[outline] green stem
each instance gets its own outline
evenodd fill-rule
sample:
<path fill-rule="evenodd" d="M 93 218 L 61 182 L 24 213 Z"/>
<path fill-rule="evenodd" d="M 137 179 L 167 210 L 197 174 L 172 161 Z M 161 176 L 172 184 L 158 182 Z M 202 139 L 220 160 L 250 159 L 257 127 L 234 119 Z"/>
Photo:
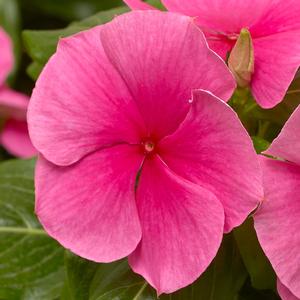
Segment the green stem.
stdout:
<path fill-rule="evenodd" d="M 7 233 L 20 234 L 37 235 L 43 235 L 47 236 L 47 234 L 44 230 L 36 228 L 29 228 L 11 227 L 0 227 L 0 233 Z"/>
<path fill-rule="evenodd" d="M 293 94 L 300 93 L 300 89 L 295 89 L 297 90 L 291 90 L 286 93 L 288 94 Z"/>
<path fill-rule="evenodd" d="M 140 297 L 147 286 L 148 284 L 146 281 L 141 288 L 133 299 L 134 300 L 139 300 L 139 296 Z"/>
<path fill-rule="evenodd" d="M 265 121 L 265 122 L 261 120 L 259 122 L 258 135 L 257 133 L 258 137 L 259 137 L 264 139 L 267 131 L 270 125 L 270 122 L 269 121 Z"/>

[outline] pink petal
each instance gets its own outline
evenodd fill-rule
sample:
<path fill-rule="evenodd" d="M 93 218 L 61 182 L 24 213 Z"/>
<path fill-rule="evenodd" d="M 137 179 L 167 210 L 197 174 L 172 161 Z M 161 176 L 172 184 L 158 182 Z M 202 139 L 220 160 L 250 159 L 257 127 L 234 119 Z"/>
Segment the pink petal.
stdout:
<path fill-rule="evenodd" d="M 252 80 L 251 86 L 252 92 L 257 102 L 264 108 L 271 108 L 280 102 L 281 102 L 300 65 L 300 26 L 298 31 L 281 33 L 262 38 L 254 39 L 255 61 L 255 73 Z"/>
<path fill-rule="evenodd" d="M 209 47 L 215 52 L 225 61 L 227 61 L 228 56 L 234 45 L 235 44 L 231 42 L 226 40 L 217 41 L 219 40 L 214 40 L 210 35 L 206 34 L 206 37 Z"/>
<path fill-rule="evenodd" d="M 279 279 L 296 297 L 300 298 L 300 234 L 299 236 L 300 228 L 300 167 L 291 163 L 277 161 L 266 158 L 262 158 L 261 163 L 264 173 L 264 177 L 265 199 L 260 209 L 254 216 L 256 231 L 260 242 L 263 249 L 270 261 Z"/>
<path fill-rule="evenodd" d="M 0 85 L 2 85 L 6 79 L 6 78 L 11 70 L 12 70 L 14 61 L 12 45 L 11 41 L 9 37 L 0 26 L 0 46 L 1 44 L 0 53 Z"/>
<path fill-rule="evenodd" d="M 188 101 L 191 97 L 191 90 L 197 88 L 204 88 L 213 92 L 224 100 L 228 100 L 235 88 L 235 82 L 224 62 L 209 49 L 203 35 L 194 23 L 192 18 L 164 12 L 151 10 L 142 12 L 138 11 L 123 15 L 104 26 L 101 35 L 103 46 L 110 60 L 119 71 L 130 90 L 146 123 L 149 135 L 159 138 L 175 130 L 185 117 L 188 110 Z"/>
<path fill-rule="evenodd" d="M 299 0 L 287 0 L 289 1 L 281 0 L 276 1 L 266 1 L 270 3 L 269 4 L 267 9 L 258 22 L 251 27 L 251 31 L 255 37 L 271 35 L 276 33 L 292 31 L 296 30 L 300 30 L 300 21 L 299 17 L 300 13 L 300 4 Z"/>
<path fill-rule="evenodd" d="M 46 159 L 58 165 L 70 165 L 89 153 L 108 146 L 126 142 L 137 143 L 144 126 L 136 106 L 123 80 L 108 60 L 102 48 L 100 37 L 101 26 L 78 34 L 69 38 L 60 40 L 57 51 L 46 66 L 38 80 L 29 106 L 28 119 L 30 136 L 36 148 L 44 155 Z"/>
<path fill-rule="evenodd" d="M 29 158 L 35 156 L 37 153 L 31 142 L 28 134 L 28 130 L 26 121 L 15 120 L 10 118 L 5 124 L 0 135 L 0 142 L 5 149 L 10 153 L 15 156 L 22 158 Z"/>
<path fill-rule="evenodd" d="M 134 189 L 137 173 L 140 167 L 142 159 L 135 146 L 120 145 L 112 148 L 101 150 L 89 155 L 73 166 L 63 167 L 56 166 L 48 162 L 40 156 L 37 166 L 36 175 L 36 212 L 46 231 L 64 246 L 80 256 L 98 262 L 110 262 L 126 256 L 135 249 L 141 238 L 141 230 L 136 207 Z"/>
<path fill-rule="evenodd" d="M 144 10 L 155 9 L 155 8 L 148 4 L 140 0 L 123 0 L 131 9 L 138 10 Z"/>
<path fill-rule="evenodd" d="M 192 283 L 203 273 L 215 256 L 222 240 L 224 220 L 224 214 L 222 206 L 212 193 L 183 179 L 171 171 L 157 156 L 147 161 L 143 167 L 137 191 L 137 203 L 142 226 L 142 240 L 138 247 L 129 257 L 129 262 L 134 271 L 142 275 L 157 290 L 158 294 L 173 292 Z"/>
<path fill-rule="evenodd" d="M 228 232 L 233 228 L 241 224 L 252 210 L 254 210 L 263 197 L 262 184 L 262 176 L 257 156 L 253 148 L 251 140 L 246 131 L 240 122 L 237 116 L 231 108 L 215 96 L 203 90 L 199 90 L 194 93 L 193 101 L 190 111 L 185 120 L 179 128 L 174 134 L 167 137 L 160 143 L 159 147 L 162 158 L 173 171 L 187 179 L 207 189 L 214 193 L 224 206 L 225 214 L 225 231 Z"/>
<path fill-rule="evenodd" d="M 0 88 L 0 113 L 2 116 L 9 117 L 13 117 L 14 119 L 21 120 L 26 120 L 27 107 L 29 102 L 29 97 L 23 94 L 10 89 L 4 86 L 3 86 L 1 87 Z"/>
<path fill-rule="evenodd" d="M 273 0 L 195 0 L 183 1 L 181 0 L 164 0 L 162 1 L 168 10 L 181 13 L 190 16 L 198 17 L 197 22 L 203 30 L 208 29 L 225 33 L 239 33 L 243 27 L 249 27 L 257 22 L 264 14 Z"/>
<path fill-rule="evenodd" d="M 295 295 L 291 293 L 289 289 L 285 286 L 278 280 L 277 283 L 277 289 L 280 296 L 282 300 L 299 300 L 300 298 L 296 297 Z"/>
<path fill-rule="evenodd" d="M 278 137 L 274 140 L 270 147 L 265 153 L 273 156 L 293 162 L 300 165 L 300 141 L 299 137 L 300 127 L 300 105 L 294 112 L 290 118 L 286 123 Z"/>

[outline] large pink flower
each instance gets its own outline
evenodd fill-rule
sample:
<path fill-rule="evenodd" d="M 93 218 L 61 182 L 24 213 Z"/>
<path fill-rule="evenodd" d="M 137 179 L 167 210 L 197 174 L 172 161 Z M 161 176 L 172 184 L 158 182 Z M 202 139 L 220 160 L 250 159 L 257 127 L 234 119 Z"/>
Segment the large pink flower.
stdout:
<path fill-rule="evenodd" d="M 134 271 L 144 276 L 159 293 L 170 293 L 193 282 L 207 267 L 217 252 L 225 228 L 226 232 L 239 225 L 256 206 L 262 197 L 260 168 L 249 137 L 233 111 L 220 98 L 227 100 L 235 89 L 235 83 L 224 62 L 209 49 L 203 36 L 191 18 L 169 13 L 150 11 L 130 13 L 119 17 L 112 22 L 78 34 L 72 37 L 60 40 L 56 54 L 52 57 L 39 78 L 29 106 L 29 131 L 34 144 L 41 154 L 37 164 L 36 177 L 36 213 L 48 233 L 63 245 L 79 255 L 98 262 L 110 262 L 129 255 L 129 262 Z M 194 87 L 211 91 L 198 90 L 191 94 Z"/>
<path fill-rule="evenodd" d="M 261 208 L 255 216 L 255 227 L 261 244 L 266 254 L 269 258 L 280 281 L 279 286 L 279 290 L 284 295 L 288 295 L 288 288 L 291 294 L 300 299 L 300 212 L 300 126 L 300 106 L 294 113 L 286 124 L 281 133 L 266 152 L 266 153 L 282 160 L 277 160 L 266 158 L 262 158 L 262 165 L 264 173 L 265 199 Z M 294 299 L 286 296 L 282 299 Z"/>
<path fill-rule="evenodd" d="M 6 33 L 0 28 L 0 43 L 1 47 L 0 52 L 0 119 L 5 119 L 4 126 L 0 135 L 0 144 L 13 155 L 25 158 L 33 156 L 36 152 L 31 143 L 28 134 L 26 118 L 26 114 L 29 98 L 22 94 L 12 90 L 5 86 L 5 81 L 13 66 L 13 52 L 10 39 Z"/>
<path fill-rule="evenodd" d="M 190 0 L 186 1 L 180 0 L 162 0 L 163 3 L 170 11 L 182 13 L 190 16 L 197 16 L 196 21 L 205 34 L 209 44 L 212 49 L 225 59 L 228 53 L 234 45 L 241 30 L 245 28 L 250 31 L 253 41 L 255 60 L 254 73 L 250 85 L 253 94 L 259 104 L 265 108 L 270 108 L 281 102 L 300 64 L 300 0 L 294 0 Z M 150 9 L 151 7 L 140 0 L 124 0 L 128 5 L 134 9 Z"/>

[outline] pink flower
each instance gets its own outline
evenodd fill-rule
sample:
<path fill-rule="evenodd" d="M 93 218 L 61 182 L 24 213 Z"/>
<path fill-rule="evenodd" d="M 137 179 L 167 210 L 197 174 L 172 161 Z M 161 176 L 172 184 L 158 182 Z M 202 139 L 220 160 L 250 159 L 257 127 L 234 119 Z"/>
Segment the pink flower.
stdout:
<path fill-rule="evenodd" d="M 187 1 L 177 0 L 161 0 L 169 11 L 178 12 L 190 16 L 197 16 L 196 21 L 205 34 L 211 48 L 219 54 L 224 59 L 226 59 L 227 54 L 233 47 L 236 42 L 238 36 L 243 28 L 248 29 L 252 37 L 255 57 L 254 71 L 250 85 L 253 95 L 262 108 L 272 108 L 282 100 L 300 64 L 300 0 L 191 0 Z M 132 9 L 148 9 L 151 7 L 140 0 L 124 0 Z"/>
<path fill-rule="evenodd" d="M 0 144 L 13 155 L 25 158 L 33 156 L 36 152 L 31 143 L 28 134 L 26 119 L 26 112 L 29 98 L 22 94 L 12 90 L 5 86 L 5 80 L 7 77 L 13 66 L 13 54 L 11 42 L 6 33 L 0 28 L 0 43 L 1 47 L 0 54 L 0 118 L 5 120 L 3 128 L 0 134 Z"/>
<path fill-rule="evenodd" d="M 281 133 L 266 152 L 267 154 L 282 159 L 276 160 L 268 158 L 262 158 L 262 165 L 264 173 L 265 199 L 261 208 L 255 216 L 255 227 L 262 247 L 270 260 L 277 275 L 280 281 L 279 286 L 281 293 L 287 295 L 287 288 L 295 297 L 300 299 L 300 219 L 300 141 L 299 137 L 300 127 L 300 108 L 299 106 L 284 127 Z M 293 297 L 283 296 L 283 299 L 293 299 Z"/>
<path fill-rule="evenodd" d="M 170 293 L 193 282 L 207 267 L 216 254 L 224 232 L 240 224 L 257 205 L 262 196 L 260 168 L 249 137 L 231 108 L 217 97 L 228 100 L 235 87 L 235 83 L 224 62 L 209 49 L 203 36 L 191 18 L 169 13 L 149 11 L 145 12 L 134 12 L 118 17 L 112 22 L 78 34 L 72 37 L 60 40 L 56 54 L 50 59 L 38 81 L 29 106 L 29 131 L 34 144 L 41 154 L 36 169 L 36 212 L 46 231 L 63 245 L 82 257 L 99 262 L 109 262 L 128 256 L 132 270 L 144 276 L 159 293 Z M 195 88 L 207 89 L 195 91 L 191 101 L 191 91 Z"/>

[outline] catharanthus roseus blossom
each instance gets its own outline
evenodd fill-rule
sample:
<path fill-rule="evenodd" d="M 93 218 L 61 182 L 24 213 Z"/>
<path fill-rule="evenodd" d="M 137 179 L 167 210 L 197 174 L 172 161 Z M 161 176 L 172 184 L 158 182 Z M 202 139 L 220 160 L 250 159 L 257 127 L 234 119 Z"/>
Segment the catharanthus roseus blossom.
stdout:
<path fill-rule="evenodd" d="M 162 2 L 169 11 L 178 12 L 190 16 L 197 17 L 196 22 L 205 34 L 209 44 L 212 49 L 225 59 L 234 46 L 242 30 L 245 29 L 249 30 L 252 38 L 254 50 L 254 72 L 251 79 L 250 86 L 252 93 L 259 105 L 265 108 L 270 108 L 281 102 L 300 64 L 300 0 L 191 0 L 187 1 L 177 0 L 162 0 Z M 140 0 L 124 0 L 128 5 L 134 9 L 149 9 L 151 7 Z"/>
<path fill-rule="evenodd" d="M 30 103 L 28 117 L 30 135 L 34 144 L 41 154 L 37 163 L 36 178 L 36 212 L 46 231 L 63 245 L 82 257 L 99 262 L 109 262 L 128 256 L 132 270 L 144 276 L 159 293 L 170 293 L 193 282 L 207 267 L 216 254 L 222 239 L 222 235 L 241 223 L 256 206 L 262 197 L 260 168 L 249 137 L 231 108 L 220 99 L 228 100 L 235 88 L 235 81 L 222 60 L 209 49 L 203 35 L 191 18 L 170 13 L 150 11 L 146 12 L 134 12 L 118 17 L 112 22 L 61 40 L 56 53 L 45 67 L 37 83 Z"/>
<path fill-rule="evenodd" d="M 261 208 L 255 216 L 255 227 L 262 247 L 270 260 L 277 275 L 280 281 L 278 289 L 284 299 L 290 300 L 300 298 L 300 211 L 300 115 L 300 108 L 299 106 L 287 122 L 279 136 L 275 140 L 266 152 L 267 154 L 280 159 L 262 158 L 262 164 L 264 177 L 265 199 Z M 288 297 L 289 291 L 291 295 Z"/>
<path fill-rule="evenodd" d="M 13 54 L 11 42 L 7 34 L 0 28 L 0 46 L 1 44 L 0 53 L 0 126 L 4 125 L 0 134 L 0 144 L 13 155 L 21 157 L 32 157 L 36 152 L 31 143 L 28 134 L 26 119 L 26 112 L 29 98 L 26 96 L 10 89 L 5 85 L 5 81 L 13 66 Z"/>

